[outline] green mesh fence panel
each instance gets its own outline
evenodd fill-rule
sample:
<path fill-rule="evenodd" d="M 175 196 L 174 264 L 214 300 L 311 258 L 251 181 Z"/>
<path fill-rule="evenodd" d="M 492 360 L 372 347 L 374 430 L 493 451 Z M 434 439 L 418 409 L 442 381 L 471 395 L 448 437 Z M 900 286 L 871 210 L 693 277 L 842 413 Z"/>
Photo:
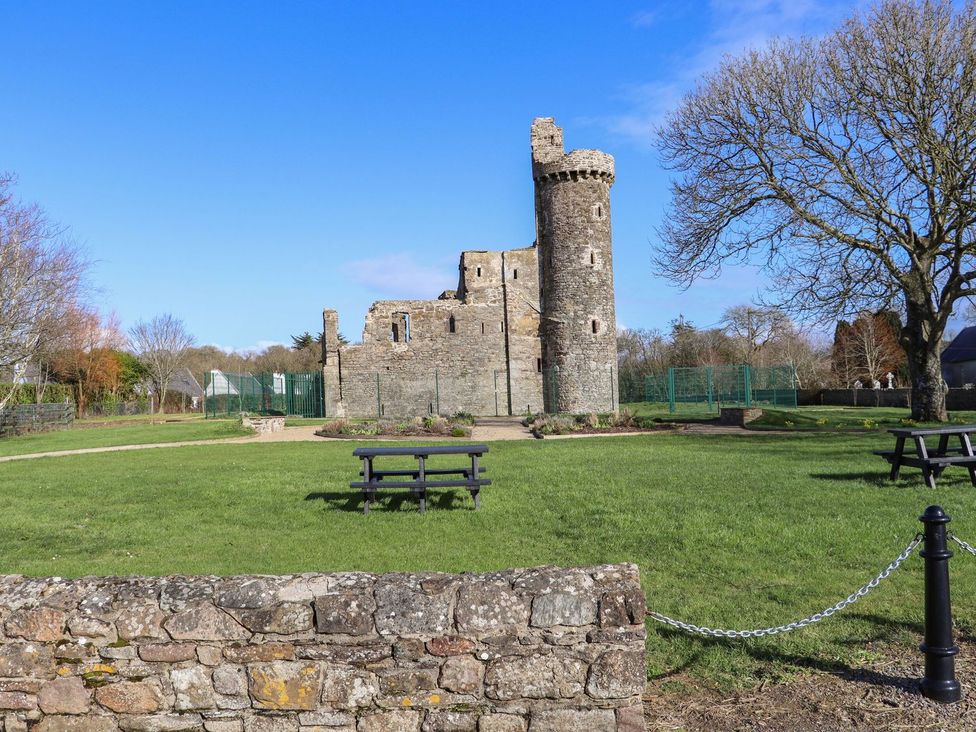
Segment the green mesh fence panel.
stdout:
<path fill-rule="evenodd" d="M 717 413 L 721 406 L 759 406 L 793 408 L 797 406 L 794 371 L 791 365 L 764 367 L 751 367 L 747 365 L 722 365 L 695 367 L 672 367 L 665 373 L 645 376 L 643 402 L 668 404 L 670 413 Z M 628 396 L 634 392 L 629 389 Z"/>
<path fill-rule="evenodd" d="M 213 370 L 205 374 L 204 387 L 207 417 L 232 416 L 244 412 L 263 415 L 284 415 L 316 418 L 325 416 L 323 379 L 321 373 L 233 373 Z"/>

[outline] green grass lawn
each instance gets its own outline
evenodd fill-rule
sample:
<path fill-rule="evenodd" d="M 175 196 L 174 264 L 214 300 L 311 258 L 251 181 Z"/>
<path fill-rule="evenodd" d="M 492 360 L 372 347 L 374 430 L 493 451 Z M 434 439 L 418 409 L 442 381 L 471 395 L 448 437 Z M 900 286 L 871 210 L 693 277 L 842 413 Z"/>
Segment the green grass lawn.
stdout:
<path fill-rule="evenodd" d="M 154 424 L 130 424 L 125 421 L 107 426 L 76 427 L 60 430 L 0 438 L 0 456 L 111 446 L 226 438 L 252 434 L 239 426 L 236 420 L 203 420 L 198 419 Z"/>
<path fill-rule="evenodd" d="M 931 503 L 941 503 L 953 517 L 952 530 L 976 543 L 976 493 L 964 471 L 948 470 L 934 492 L 923 488 L 918 471 L 906 470 L 898 483 L 887 482 L 887 465 L 869 452 L 892 444 L 886 433 L 867 434 L 725 435 L 657 434 L 631 437 L 494 443 L 483 461 L 494 484 L 484 491 L 482 511 L 474 512 L 466 492 L 438 494 L 425 517 L 400 493 L 363 517 L 359 497 L 347 488 L 359 468 L 350 443 L 292 443 L 192 446 L 176 449 L 76 456 L 0 464 L 0 555 L 4 572 L 42 575 L 289 572 L 342 570 L 395 571 L 423 570 L 470 571 L 549 564 L 574 565 L 629 561 L 639 564 L 651 609 L 711 627 L 754 628 L 784 623 L 825 608 L 863 584 L 900 551 L 920 527 L 916 517 Z M 719 684 L 745 684 L 807 666 L 834 669 L 866 657 L 880 644 L 917 645 L 922 622 L 922 564 L 915 556 L 875 592 L 838 617 L 785 636 L 744 641 L 698 640 L 651 623 L 647 645 L 650 676 L 686 671 Z M 965 555 L 952 561 L 956 621 L 969 633 L 976 623 L 976 558 Z"/>

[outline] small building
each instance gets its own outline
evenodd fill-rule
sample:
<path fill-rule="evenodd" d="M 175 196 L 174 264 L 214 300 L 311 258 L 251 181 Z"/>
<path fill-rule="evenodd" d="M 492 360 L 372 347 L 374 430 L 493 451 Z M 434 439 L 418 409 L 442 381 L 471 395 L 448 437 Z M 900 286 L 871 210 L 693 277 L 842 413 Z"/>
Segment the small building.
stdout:
<path fill-rule="evenodd" d="M 976 384 L 976 326 L 971 326 L 963 329 L 944 350 L 941 355 L 941 368 L 943 378 L 949 388 L 962 388 L 966 386 Z"/>
<path fill-rule="evenodd" d="M 195 411 L 200 405 L 201 401 L 204 396 L 204 392 L 199 383 L 188 368 L 180 367 L 173 375 L 168 387 L 168 393 L 181 394 L 184 401 L 189 400 L 188 406 Z"/>

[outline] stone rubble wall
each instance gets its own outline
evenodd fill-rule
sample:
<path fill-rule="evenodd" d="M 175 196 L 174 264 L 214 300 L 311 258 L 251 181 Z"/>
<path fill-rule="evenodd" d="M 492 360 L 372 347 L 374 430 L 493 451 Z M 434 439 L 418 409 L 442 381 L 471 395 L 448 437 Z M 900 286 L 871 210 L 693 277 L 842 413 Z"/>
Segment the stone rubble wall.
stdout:
<path fill-rule="evenodd" d="M 285 428 L 285 417 L 256 417 L 246 416 L 242 418 L 242 425 L 253 430 L 258 434 L 266 434 L 279 432 L 283 432 Z"/>
<path fill-rule="evenodd" d="M 635 565 L 615 565 L 575 569 L 542 568 L 469 575 L 348 573 L 234 577 L 86 578 L 81 579 L 0 577 L 0 728 L 6 732 L 174 732 L 187 730 L 220 732 L 589 732 L 643 730 L 645 603 Z"/>

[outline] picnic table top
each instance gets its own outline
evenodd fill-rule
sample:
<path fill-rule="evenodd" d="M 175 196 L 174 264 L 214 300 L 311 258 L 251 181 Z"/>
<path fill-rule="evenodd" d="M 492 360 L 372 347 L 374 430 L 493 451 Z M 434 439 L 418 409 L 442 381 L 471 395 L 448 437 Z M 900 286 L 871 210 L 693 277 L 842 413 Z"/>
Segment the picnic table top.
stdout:
<path fill-rule="evenodd" d="M 411 447 L 382 447 L 378 448 L 366 447 L 357 448 L 352 452 L 355 457 L 393 456 L 444 455 L 480 455 L 489 452 L 488 446 L 481 444 L 473 444 L 471 445 L 454 445 Z"/>
<path fill-rule="evenodd" d="M 913 427 L 897 428 L 893 428 L 886 430 L 890 433 L 900 436 L 911 437 L 933 435 L 945 435 L 966 434 L 976 432 L 976 425 L 971 424 L 969 425 L 956 425 L 944 427 L 928 428 L 917 428 Z"/>

